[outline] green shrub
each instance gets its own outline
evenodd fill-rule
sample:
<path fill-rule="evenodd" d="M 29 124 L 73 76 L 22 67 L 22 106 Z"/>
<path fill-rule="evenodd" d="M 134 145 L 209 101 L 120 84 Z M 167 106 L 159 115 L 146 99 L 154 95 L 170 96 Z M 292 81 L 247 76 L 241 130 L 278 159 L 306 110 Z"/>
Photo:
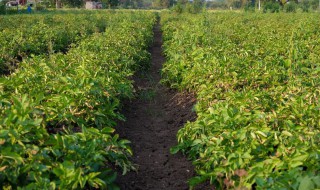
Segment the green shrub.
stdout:
<path fill-rule="evenodd" d="M 6 8 L 4 3 L 0 3 L 0 14 L 5 14 L 5 8 Z"/>
<path fill-rule="evenodd" d="M 266 14 L 216 13 L 209 15 L 164 15 L 162 19 L 165 53 L 167 58 L 162 70 L 163 82 L 175 88 L 191 91 L 197 93 L 197 103 L 195 107 L 197 115 L 197 121 L 189 122 L 180 129 L 177 136 L 179 145 L 171 149 L 172 153 L 179 151 L 186 153 L 193 162 L 198 176 L 189 180 L 189 184 L 193 186 L 207 180 L 217 189 L 289 189 L 296 190 L 320 188 L 320 154 L 319 150 L 320 138 L 320 113 L 319 90 L 320 58 L 318 54 L 320 47 L 311 45 L 319 41 L 319 14 Z"/>
<path fill-rule="evenodd" d="M 133 85 L 129 77 L 133 75 L 134 71 L 144 66 L 150 57 L 147 48 L 152 39 L 152 30 L 155 19 L 154 13 L 139 12 L 107 14 L 94 12 L 103 19 L 95 19 L 102 27 L 106 18 L 108 26 L 104 33 L 96 33 L 81 39 L 76 46 L 72 46 L 66 54 L 56 53 L 48 55 L 34 56 L 23 61 L 15 73 L 7 77 L 0 77 L 0 189 L 119 189 L 114 184 L 116 173 L 113 169 L 116 165 L 124 174 L 133 167 L 128 158 L 132 153 L 127 140 L 121 139 L 114 132 L 115 121 L 124 118 L 119 112 L 120 101 L 133 95 Z M 51 27 L 41 28 L 46 30 L 50 31 Z M 6 25 L 6 29 L 15 26 Z M 70 22 L 73 17 L 66 17 Z M 77 22 L 79 28 L 81 23 Z"/>
<path fill-rule="evenodd" d="M 188 2 L 190 3 L 183 4 L 179 3 L 171 9 L 175 12 L 180 14 L 180 13 L 184 12 L 188 13 L 195 14 L 202 12 L 202 8 L 203 8 L 201 3 L 200 2 L 196 2 L 192 3 Z"/>
<path fill-rule="evenodd" d="M 309 12 L 309 10 L 311 6 L 310 2 L 307 0 L 302 1 L 299 5 L 299 6 L 302 10 L 304 12 Z"/>
<path fill-rule="evenodd" d="M 14 71 L 17 67 L 20 61 L 19 60 L 27 58 L 32 54 L 34 55 L 49 54 L 60 52 L 66 52 L 70 45 L 77 42 L 91 34 L 97 32 L 104 32 L 107 23 L 111 23 L 108 19 L 111 16 L 107 14 L 104 16 L 90 12 L 82 13 L 77 14 L 67 13 L 69 17 L 59 14 L 53 14 L 49 15 L 41 14 L 16 15 L 2 18 L 0 28 L 5 30 L 0 33 L 0 74 L 7 74 Z"/>
<path fill-rule="evenodd" d="M 46 6 L 44 5 L 39 5 L 41 4 L 38 5 L 34 8 L 38 11 L 41 11 L 46 10 Z"/>
<path fill-rule="evenodd" d="M 183 8 L 184 9 L 182 4 L 180 3 L 179 3 L 173 7 L 172 10 L 173 11 L 179 14 L 181 14 L 183 12 Z"/>
<path fill-rule="evenodd" d="M 290 13 L 288 12 L 293 13 L 297 11 L 297 9 L 298 5 L 294 2 L 293 1 L 291 2 L 287 2 L 284 6 L 284 11 Z"/>
<path fill-rule="evenodd" d="M 264 5 L 263 12 L 265 13 L 269 12 L 272 13 L 276 13 L 280 11 L 280 7 L 279 3 L 275 2 L 268 2 Z"/>
<path fill-rule="evenodd" d="M 310 5 L 313 10 L 315 10 L 319 9 L 319 1 L 317 0 L 310 0 Z"/>
<path fill-rule="evenodd" d="M 244 8 L 245 12 L 255 12 L 255 7 L 250 3 L 246 4 L 246 6 Z"/>

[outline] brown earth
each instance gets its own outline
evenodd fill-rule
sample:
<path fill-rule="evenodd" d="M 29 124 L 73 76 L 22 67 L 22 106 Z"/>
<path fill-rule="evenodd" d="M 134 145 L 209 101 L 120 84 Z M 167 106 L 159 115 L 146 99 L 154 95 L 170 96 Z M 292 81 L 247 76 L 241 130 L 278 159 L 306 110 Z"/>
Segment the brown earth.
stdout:
<path fill-rule="evenodd" d="M 174 155 L 170 154 L 170 148 L 177 144 L 176 133 L 187 121 L 195 120 L 196 116 L 192 110 L 196 100 L 193 94 L 187 93 L 180 93 L 160 84 L 159 82 L 161 78 L 160 71 L 165 60 L 161 50 L 162 40 L 162 35 L 158 24 L 154 30 L 154 43 L 150 50 L 152 57 L 150 70 L 146 73 L 135 76 L 135 88 L 137 92 L 137 98 L 124 104 L 123 109 L 123 113 L 126 118 L 126 122 L 120 122 L 116 128 L 121 137 L 130 140 L 134 155 L 132 161 L 139 166 L 137 171 L 129 172 L 124 176 L 118 175 L 117 184 L 124 190 L 185 190 L 189 189 L 187 180 L 195 175 L 191 161 L 188 161 L 185 156 L 180 153 Z M 201 189 L 210 189 L 208 188 L 198 188 Z"/>

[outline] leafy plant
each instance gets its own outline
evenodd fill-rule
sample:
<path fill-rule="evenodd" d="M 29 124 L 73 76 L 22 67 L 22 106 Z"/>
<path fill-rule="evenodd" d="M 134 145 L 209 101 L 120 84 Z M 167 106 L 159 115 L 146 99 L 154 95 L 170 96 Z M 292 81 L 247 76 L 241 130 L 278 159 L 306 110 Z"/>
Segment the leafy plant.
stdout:
<path fill-rule="evenodd" d="M 320 136 L 319 123 L 320 119 L 319 100 L 319 56 L 315 56 L 319 50 L 319 28 L 316 24 L 319 18 L 317 14 L 258 14 L 220 13 L 196 15 L 175 15 L 162 13 L 162 22 L 165 41 L 164 45 L 167 61 L 162 70 L 163 82 L 172 87 L 196 92 L 198 101 L 195 107 L 198 117 L 196 121 L 187 123 L 177 134 L 179 144 L 171 149 L 172 153 L 180 151 L 187 154 L 193 161 L 198 175 L 188 181 L 191 187 L 207 180 L 218 189 L 254 188 L 259 189 L 310 189 L 319 188 L 319 172 L 320 168 L 319 151 Z"/>
<path fill-rule="evenodd" d="M 266 13 L 268 12 L 273 13 L 278 13 L 280 10 L 280 4 L 278 2 L 274 2 L 270 1 L 268 3 L 267 1 L 263 7 L 263 12 Z"/>
<path fill-rule="evenodd" d="M 288 2 L 290 3 L 286 3 L 284 6 L 284 10 L 287 12 L 296 12 L 298 5 L 294 2 Z"/>
<path fill-rule="evenodd" d="M 155 22 L 155 14 L 142 12 L 119 12 L 111 14 L 108 28 L 102 33 L 97 33 L 80 40 L 77 46 L 72 46 L 66 54 L 54 53 L 47 56 L 34 56 L 23 61 L 17 71 L 11 75 L 0 79 L 0 187 L 6 189 L 84 189 L 88 188 L 119 189 L 114 183 L 117 174 L 113 168 L 119 167 L 123 174 L 135 168 L 128 158 L 132 155 L 128 140 L 120 139 L 114 130 L 115 120 L 124 118 L 119 112 L 119 105 L 122 99 L 132 96 L 132 82 L 129 78 L 135 70 L 146 66 L 146 62 L 150 56 L 147 52 L 148 45 L 152 38 L 152 29 Z M 101 19 L 106 19 L 104 14 Z"/>
<path fill-rule="evenodd" d="M 22 15 L 6 16 L 1 20 L 0 35 L 0 58 L 1 56 L 0 65 L 0 74 L 7 74 L 13 72 L 18 65 L 24 58 L 28 58 L 31 55 L 50 54 L 58 52 L 66 52 L 74 42 L 75 44 L 80 40 L 96 32 L 104 32 L 108 22 L 111 22 L 111 15 L 105 14 L 98 14 L 87 12 L 88 13 L 78 14 L 71 13 L 66 15 L 64 14 L 54 14 Z"/>

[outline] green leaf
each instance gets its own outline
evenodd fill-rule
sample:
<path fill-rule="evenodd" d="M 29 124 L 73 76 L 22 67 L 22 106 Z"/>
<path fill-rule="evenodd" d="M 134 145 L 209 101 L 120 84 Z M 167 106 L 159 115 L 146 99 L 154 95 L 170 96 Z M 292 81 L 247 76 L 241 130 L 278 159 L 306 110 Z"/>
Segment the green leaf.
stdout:
<path fill-rule="evenodd" d="M 282 135 L 283 134 L 286 136 L 292 137 L 293 136 L 292 133 L 291 133 L 287 131 L 282 131 Z"/>
<path fill-rule="evenodd" d="M 105 127 L 100 131 L 104 134 L 109 134 L 114 133 L 115 129 L 110 127 Z"/>
<path fill-rule="evenodd" d="M 115 184 L 110 184 L 109 186 L 108 184 L 108 189 L 111 190 L 120 190 L 120 188 Z"/>
<path fill-rule="evenodd" d="M 170 152 L 171 154 L 175 154 L 180 151 L 180 147 L 179 146 L 175 146 L 175 147 L 170 148 Z"/>
<path fill-rule="evenodd" d="M 290 159 L 290 166 L 293 168 L 295 168 L 299 166 L 303 165 L 303 162 L 299 161 L 294 161 L 293 163 Z"/>
<path fill-rule="evenodd" d="M 197 139 L 193 141 L 191 146 L 195 146 L 202 143 L 202 140 L 201 139 Z"/>
<path fill-rule="evenodd" d="M 55 168 L 52 170 L 55 175 L 59 177 L 64 175 L 64 171 L 60 168 Z"/>
<path fill-rule="evenodd" d="M 6 137 L 9 133 L 9 130 L 7 130 L 1 129 L 0 132 L 0 137 L 2 138 Z"/>
<path fill-rule="evenodd" d="M 8 149 L 6 149 L 2 151 L 0 156 L 4 158 L 7 158 L 12 159 L 16 162 L 18 163 L 16 164 L 20 164 L 24 163 L 24 161 L 22 157 L 18 154 L 15 152 L 10 152 L 10 150 Z"/>
<path fill-rule="evenodd" d="M 116 172 L 112 172 L 112 173 L 110 176 L 109 174 L 105 181 L 107 184 L 112 184 L 114 181 L 115 183 L 115 181 L 117 177 L 117 173 Z"/>
<path fill-rule="evenodd" d="M 315 187 L 313 182 L 310 177 L 307 176 L 303 178 L 300 183 L 299 188 L 298 190 L 314 190 Z"/>
<path fill-rule="evenodd" d="M 267 137 L 267 136 L 264 132 L 260 131 L 256 131 L 256 133 L 263 137 Z"/>
<path fill-rule="evenodd" d="M 310 156 L 306 154 L 305 154 L 303 155 L 296 156 L 291 159 L 291 161 L 304 161 Z"/>
<path fill-rule="evenodd" d="M 202 183 L 208 179 L 208 177 L 206 176 L 197 176 L 195 177 L 194 177 L 188 180 L 188 184 L 192 187 L 196 186 L 197 185 Z"/>
<path fill-rule="evenodd" d="M 320 176 L 316 176 L 312 178 L 313 181 L 316 186 L 316 188 L 320 188 Z"/>

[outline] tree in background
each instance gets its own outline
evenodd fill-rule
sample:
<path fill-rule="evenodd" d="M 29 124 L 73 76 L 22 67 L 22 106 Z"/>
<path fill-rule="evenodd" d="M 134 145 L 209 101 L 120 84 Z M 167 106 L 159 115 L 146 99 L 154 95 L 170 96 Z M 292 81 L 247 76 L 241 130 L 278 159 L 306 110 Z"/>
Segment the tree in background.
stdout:
<path fill-rule="evenodd" d="M 150 8 L 151 7 L 152 7 L 153 0 L 143 0 L 144 7 Z"/>
<path fill-rule="evenodd" d="M 250 2 L 248 0 L 241 0 L 241 8 L 243 8 Z M 253 0 L 251 2 L 254 6 L 254 0 Z"/>
<path fill-rule="evenodd" d="M 197 12 L 201 11 L 204 5 L 204 0 L 194 0 L 193 3 L 194 8 L 196 12 Z"/>
<path fill-rule="evenodd" d="M 148 8 L 152 6 L 153 0 L 120 0 L 119 3 L 119 7 L 122 8 Z"/>
<path fill-rule="evenodd" d="M 82 0 L 60 0 L 60 3 L 65 7 L 75 7 L 80 8 L 84 6 L 84 1 Z M 59 8 L 61 8 L 60 6 Z"/>
<path fill-rule="evenodd" d="M 152 4 L 153 7 L 158 8 L 168 8 L 172 6 L 174 2 L 173 0 L 154 0 Z"/>
<path fill-rule="evenodd" d="M 119 5 L 119 0 L 103 0 L 100 2 L 105 3 L 107 4 L 105 5 L 109 8 L 115 7 Z"/>
<path fill-rule="evenodd" d="M 206 2 L 206 7 L 209 9 L 226 9 L 229 7 L 225 4 L 227 3 L 223 0 L 218 0 L 214 1 L 210 1 Z"/>
<path fill-rule="evenodd" d="M 177 0 L 177 3 L 183 5 L 187 4 L 188 2 L 188 0 Z"/>
<path fill-rule="evenodd" d="M 187 0 L 178 0 L 176 5 L 174 6 L 173 11 L 177 12 L 178 13 L 186 12 L 191 13 L 197 13 L 201 12 L 204 7 L 205 1 L 206 0 L 194 0 L 191 2 Z"/>
<path fill-rule="evenodd" d="M 62 8 L 62 4 L 61 0 L 56 0 L 55 2 L 57 10 L 58 8 Z"/>
<path fill-rule="evenodd" d="M 5 5 L 6 1 L 1 1 L 0 4 L 0 14 L 5 14 L 6 12 L 6 6 Z"/>
<path fill-rule="evenodd" d="M 320 2 L 317 0 L 311 0 L 310 3 L 311 8 L 314 10 L 316 10 L 320 8 Z"/>

